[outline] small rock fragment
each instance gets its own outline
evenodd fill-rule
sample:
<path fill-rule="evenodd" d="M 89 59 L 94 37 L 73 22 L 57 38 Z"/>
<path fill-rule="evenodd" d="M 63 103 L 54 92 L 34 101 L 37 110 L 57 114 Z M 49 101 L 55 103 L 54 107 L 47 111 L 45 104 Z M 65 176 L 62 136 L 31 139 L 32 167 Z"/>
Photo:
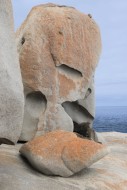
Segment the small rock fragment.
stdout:
<path fill-rule="evenodd" d="M 91 18 L 92 18 L 92 15 L 90 14 L 87 15 Z"/>

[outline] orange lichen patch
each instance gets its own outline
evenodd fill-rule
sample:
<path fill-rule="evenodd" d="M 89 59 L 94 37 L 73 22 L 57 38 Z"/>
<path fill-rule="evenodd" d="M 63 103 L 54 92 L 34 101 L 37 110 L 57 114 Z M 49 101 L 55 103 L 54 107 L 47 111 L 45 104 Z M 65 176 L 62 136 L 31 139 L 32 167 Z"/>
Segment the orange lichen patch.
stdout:
<path fill-rule="evenodd" d="M 60 171 L 58 174 L 63 176 L 68 176 L 81 170 L 89 166 L 100 159 L 105 156 L 108 152 L 105 146 L 101 144 L 86 139 L 82 139 L 78 137 L 75 133 L 71 132 L 61 131 L 63 130 L 58 130 L 45 134 L 44 136 L 38 137 L 22 146 L 20 150 L 20 151 L 32 164 L 32 160 L 34 162 L 34 166 L 35 166 L 35 162 L 38 158 L 39 157 L 39 161 L 42 166 L 42 168 L 46 165 L 47 170 L 49 170 L 54 173 L 55 173 L 56 169 L 54 169 L 60 167 Z M 36 162 L 36 168 L 38 168 L 38 162 Z M 52 167 L 52 163 L 54 164 Z M 68 171 L 70 172 L 72 173 L 68 173 Z"/>
<path fill-rule="evenodd" d="M 41 156 L 41 155 L 44 156 L 43 154 L 47 154 L 47 156 L 50 154 L 54 154 L 53 152 L 53 148 L 56 151 L 55 154 L 58 153 L 56 154 L 60 153 L 61 148 L 64 148 L 62 147 L 66 145 L 63 143 L 68 143 L 68 141 L 69 141 L 76 138 L 76 135 L 73 133 L 70 134 L 70 133 L 59 130 L 58 131 L 54 131 L 46 134 L 43 136 L 37 137 L 33 140 L 25 144 L 25 145 L 21 148 L 26 149 L 34 153 L 35 154 L 37 154 Z M 46 151 L 44 150 L 48 150 L 48 152 Z M 22 152 L 22 149 L 21 150 Z"/>
<path fill-rule="evenodd" d="M 26 72 L 25 67 L 28 63 L 32 71 L 33 65 L 39 65 L 41 70 L 44 70 L 47 64 L 50 65 L 50 69 L 55 66 L 58 66 L 63 63 L 67 65 L 72 68 L 76 69 L 83 73 L 84 77 L 84 84 L 86 84 L 87 80 L 89 81 L 96 67 L 100 55 L 101 47 L 101 41 L 99 29 L 97 25 L 93 19 L 91 19 L 86 15 L 82 13 L 75 9 L 69 7 L 52 4 L 50 7 L 50 3 L 45 5 L 40 5 L 33 8 L 24 22 L 18 30 L 17 29 L 16 35 L 20 61 L 21 66 L 24 65 L 22 73 Z M 22 45 L 22 37 L 24 37 L 24 42 Z M 48 79 L 53 78 L 48 75 Z M 39 85 L 43 84 L 42 80 Z M 51 59 L 53 59 L 54 64 L 53 64 Z M 41 68 L 43 64 L 43 69 Z M 38 68 L 38 73 L 40 71 Z M 27 80 L 27 78 L 24 79 Z"/>
<path fill-rule="evenodd" d="M 62 129 L 68 129 L 70 132 L 73 127 L 73 123 L 69 116 L 67 119 L 67 115 L 61 106 L 59 113 L 60 113 L 57 118 L 53 115 L 55 111 L 55 104 L 61 104 L 67 101 L 75 101 L 84 98 L 89 84 L 93 75 L 99 59 L 101 50 L 101 40 L 99 28 L 93 19 L 84 14 L 77 10 L 70 7 L 56 5 L 54 4 L 48 4 L 44 5 L 35 6 L 28 15 L 26 19 L 16 33 L 17 48 L 18 50 L 21 69 L 22 76 L 25 89 L 27 87 L 36 91 L 41 91 L 41 93 L 45 95 L 47 100 L 47 104 L 53 108 L 52 112 L 49 111 L 52 109 L 46 110 L 46 115 L 40 114 L 39 118 L 39 122 L 43 121 L 41 129 L 38 124 L 37 128 L 42 130 L 43 135 L 46 131 L 50 131 L 59 128 L 59 124 L 62 118 L 66 126 Z M 59 72 L 61 64 L 73 69 L 67 73 L 65 68 L 64 72 Z M 86 100 L 91 102 L 90 103 L 94 108 L 94 103 L 89 99 Z M 23 129 L 24 134 L 27 133 L 24 129 L 30 126 L 24 126 Z M 52 117 L 48 117 L 50 113 L 52 113 Z M 78 71 L 75 77 L 75 71 Z M 94 96 L 94 92 L 92 92 L 92 96 Z"/>
<path fill-rule="evenodd" d="M 64 75 L 60 74 L 58 78 L 59 78 L 59 85 L 60 87 L 59 92 L 59 96 L 62 97 L 66 97 L 70 94 L 71 90 L 74 91 L 76 87 L 74 81 L 68 78 Z"/>
<path fill-rule="evenodd" d="M 93 155 L 99 150 L 104 147 L 104 146 L 98 143 L 96 143 L 93 141 L 85 139 L 77 138 L 67 144 L 66 149 L 67 150 L 66 153 L 66 159 L 68 155 L 71 159 L 72 157 L 76 158 L 76 156 L 79 160 L 83 160 L 88 161 L 89 158 Z"/>
<path fill-rule="evenodd" d="M 87 167 L 91 165 L 91 164 L 95 162 L 102 157 L 103 157 L 100 152 L 106 147 L 102 145 L 93 141 L 88 140 L 86 139 L 76 138 L 67 144 L 63 151 L 62 158 L 64 160 L 65 164 L 71 171 L 76 172 L 74 171 L 79 171 L 85 167 Z"/>

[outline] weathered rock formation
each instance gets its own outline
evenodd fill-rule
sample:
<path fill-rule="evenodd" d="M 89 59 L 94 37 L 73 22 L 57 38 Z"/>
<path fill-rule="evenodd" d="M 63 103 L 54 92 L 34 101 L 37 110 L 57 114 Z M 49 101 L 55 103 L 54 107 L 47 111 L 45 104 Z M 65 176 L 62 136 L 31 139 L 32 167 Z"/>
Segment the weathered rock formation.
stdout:
<path fill-rule="evenodd" d="M 0 0 L 0 39 L 1 43 L 0 52 L 0 144 L 3 143 L 12 144 L 17 142 L 21 133 L 22 128 L 23 116 L 24 106 L 23 87 L 22 83 L 20 70 L 18 57 L 16 45 L 15 40 L 14 27 L 12 9 L 11 1 L 9 0 L 3 0 L 5 1 Z"/>
<path fill-rule="evenodd" d="M 57 130 L 59 131 L 55 131 L 51 132 L 39 137 L 37 137 L 33 140 L 28 142 L 24 145 L 21 147 L 20 151 L 22 155 L 26 157 L 33 167 L 40 171 L 41 172 L 48 175 L 55 175 L 59 176 L 68 177 L 80 171 L 85 168 L 87 168 L 110 152 L 109 151 L 107 147 L 98 143 L 96 143 L 93 141 L 87 139 L 83 139 L 79 137 L 74 133 L 61 130 Z"/>
<path fill-rule="evenodd" d="M 19 151 L 20 145 L 13 146 L 3 145 L 0 146 L 0 189 L 3 190 L 29 190 L 27 189 L 34 190 L 65 190 L 105 190 L 126 190 L 127 186 L 127 134 L 113 132 L 109 133 L 101 133 L 106 143 L 111 150 L 111 153 L 106 156 L 88 168 L 83 170 L 77 174 L 68 178 L 60 177 L 55 177 L 51 176 L 49 177 L 40 173 L 35 170 L 29 165 L 24 158 L 20 156 Z"/>
<path fill-rule="evenodd" d="M 16 33 L 17 44 L 21 69 L 25 91 L 25 111 L 23 128 L 20 140 L 31 140 L 35 135 L 40 135 L 53 130 L 59 129 L 62 125 L 64 130 L 73 131 L 73 121 L 77 124 L 84 122 L 89 122 L 91 127 L 94 116 L 94 91 L 93 87 L 94 85 L 93 78 L 96 66 L 98 62 L 101 49 L 101 44 L 99 28 L 92 18 L 87 15 L 81 13 L 75 9 L 70 7 L 54 5 L 55 4 L 47 4 L 34 7 L 31 11 L 26 19 Z"/>

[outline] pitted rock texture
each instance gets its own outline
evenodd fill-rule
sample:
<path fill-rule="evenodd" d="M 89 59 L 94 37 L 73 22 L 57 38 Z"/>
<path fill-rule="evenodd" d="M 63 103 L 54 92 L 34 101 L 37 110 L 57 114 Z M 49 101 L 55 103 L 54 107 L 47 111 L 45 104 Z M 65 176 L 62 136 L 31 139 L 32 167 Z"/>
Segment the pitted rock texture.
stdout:
<path fill-rule="evenodd" d="M 11 0 L 3 0 L 5 1 L 0 0 L 0 39 L 1 43 L 0 54 L 0 144 L 3 143 L 12 144 L 17 142 L 19 138 L 22 128 L 24 106 L 23 86 L 22 83 L 20 68 L 19 64 L 17 51 L 16 47 L 15 38 L 14 28 L 13 17 L 12 9 Z"/>
<path fill-rule="evenodd" d="M 85 95 L 84 99 L 81 99 L 77 100 L 77 104 L 86 110 L 89 115 L 89 116 L 91 119 L 92 120 L 95 116 L 95 90 L 94 81 L 94 77 L 92 77 L 91 82 L 90 80 L 89 86 Z"/>
<path fill-rule="evenodd" d="M 48 175 L 57 175 L 61 176 L 66 177 L 70 176 L 82 170 L 83 169 L 88 167 L 109 153 L 109 151 L 107 147 L 98 143 L 96 143 L 87 139 L 82 139 L 78 137 L 75 133 L 58 130 L 59 131 L 54 131 L 46 134 L 42 136 L 38 137 L 22 146 L 20 150 L 21 154 L 26 157 L 33 167 L 40 171 L 41 172 Z"/>
<path fill-rule="evenodd" d="M 47 103 L 45 107 L 47 109 L 41 111 L 38 117 L 39 123 L 35 125 L 37 131 L 37 135 L 39 135 L 59 128 L 61 121 L 64 123 L 63 127 L 69 131 L 73 131 L 73 118 L 66 112 L 62 106 L 63 103 L 68 102 L 73 102 L 84 99 L 91 94 L 94 101 L 94 91 L 89 90 L 94 73 L 99 59 L 101 48 L 101 42 L 99 29 L 94 20 L 87 15 L 81 13 L 75 9 L 70 7 L 54 5 L 55 4 L 48 4 L 44 5 L 40 5 L 33 8 L 24 22 L 16 33 L 17 45 L 23 80 L 26 96 L 29 94 L 37 91 L 42 93 L 46 98 Z M 94 116 L 94 102 L 87 98 L 86 104 L 80 102 L 81 107 L 85 108 L 88 110 L 84 112 L 85 123 L 89 120 L 92 123 Z M 30 140 L 30 138 L 25 137 L 22 135 L 20 140 Z M 29 126 L 24 122 L 23 130 Z M 88 119 L 85 116 L 90 111 Z M 82 122 L 79 116 L 78 123 Z M 31 138 L 35 135 L 34 131 Z M 28 100 L 26 97 L 26 105 Z M 88 108 L 89 103 L 90 107 Z"/>
<path fill-rule="evenodd" d="M 92 77 L 91 82 L 90 80 L 89 86 L 85 95 L 84 99 L 80 99 L 76 101 L 72 102 L 71 101 L 67 101 L 63 103 L 62 104 L 62 105 L 66 112 L 71 118 L 73 120 L 74 126 L 73 131 L 80 133 L 80 126 L 81 124 L 85 124 L 84 127 L 86 124 L 86 128 L 88 125 L 91 129 L 92 127 L 93 122 L 95 115 L 95 101 L 94 84 L 94 77 Z M 84 135 L 83 133 L 80 135 Z"/>

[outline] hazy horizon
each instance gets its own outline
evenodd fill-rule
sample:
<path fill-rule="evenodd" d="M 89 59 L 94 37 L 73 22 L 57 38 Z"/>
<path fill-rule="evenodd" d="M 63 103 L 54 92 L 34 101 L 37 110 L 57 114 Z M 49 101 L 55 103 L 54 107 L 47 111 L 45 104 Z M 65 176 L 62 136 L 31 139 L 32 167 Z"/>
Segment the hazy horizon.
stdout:
<path fill-rule="evenodd" d="M 103 48 L 99 64 L 96 70 L 95 80 L 96 98 L 96 106 L 127 106 L 127 58 L 126 54 L 127 50 L 127 42 L 126 38 L 127 28 L 127 0 L 122 0 L 122 2 L 118 0 L 99 0 L 95 1 L 91 0 L 77 1 L 69 0 L 60 0 L 62 1 L 54 0 L 50 0 L 51 4 L 52 3 L 62 4 L 72 6 L 83 12 L 87 14 L 90 13 L 100 27 L 102 39 L 102 44 Z M 44 0 L 16 0 L 12 0 L 13 4 L 15 24 L 15 28 L 17 29 L 25 19 L 32 7 L 39 4 L 48 3 L 48 1 Z"/>

